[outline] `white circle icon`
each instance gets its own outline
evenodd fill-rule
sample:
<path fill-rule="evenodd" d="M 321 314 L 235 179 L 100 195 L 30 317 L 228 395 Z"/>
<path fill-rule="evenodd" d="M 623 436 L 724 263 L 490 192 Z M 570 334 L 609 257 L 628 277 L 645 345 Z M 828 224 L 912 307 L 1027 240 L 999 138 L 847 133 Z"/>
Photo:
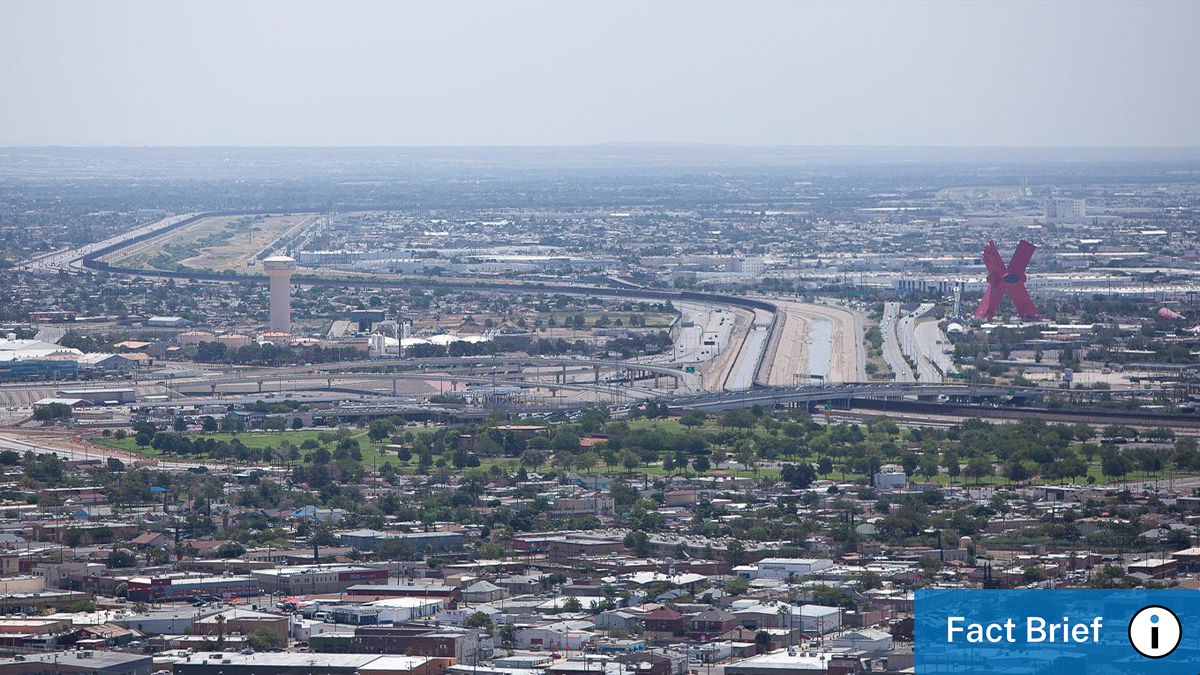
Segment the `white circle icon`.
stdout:
<path fill-rule="evenodd" d="M 1162 658 L 1173 652 L 1181 641 L 1182 629 L 1178 617 L 1170 610 L 1163 606 L 1154 605 L 1141 608 L 1130 621 L 1128 631 L 1130 643 L 1137 652 L 1146 658 Z"/>

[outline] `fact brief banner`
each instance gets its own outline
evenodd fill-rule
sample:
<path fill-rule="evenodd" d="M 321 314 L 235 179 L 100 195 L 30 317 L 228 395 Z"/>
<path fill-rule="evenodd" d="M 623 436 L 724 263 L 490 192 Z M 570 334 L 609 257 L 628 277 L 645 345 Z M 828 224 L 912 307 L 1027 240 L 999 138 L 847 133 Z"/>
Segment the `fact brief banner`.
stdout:
<path fill-rule="evenodd" d="M 1025 590 L 921 589 L 915 595 L 914 654 L 916 675 L 1197 675 L 1200 671 L 1200 590 L 1097 590 Z"/>

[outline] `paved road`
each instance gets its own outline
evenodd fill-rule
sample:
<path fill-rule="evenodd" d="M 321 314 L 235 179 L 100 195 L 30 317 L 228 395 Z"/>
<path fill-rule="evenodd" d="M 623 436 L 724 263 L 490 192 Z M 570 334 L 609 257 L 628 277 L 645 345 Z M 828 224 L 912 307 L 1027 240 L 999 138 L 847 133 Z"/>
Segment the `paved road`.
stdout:
<path fill-rule="evenodd" d="M 919 381 L 925 383 L 942 382 L 942 376 L 930 358 L 926 350 L 922 349 L 916 334 L 916 329 L 919 319 L 933 309 L 933 303 L 924 303 L 912 312 L 901 316 L 897 323 L 897 334 L 899 346 L 904 354 L 916 364 L 916 376 Z"/>
<path fill-rule="evenodd" d="M 748 390 L 753 386 L 760 358 L 767 345 L 771 318 L 770 313 L 756 309 L 755 318 L 750 328 L 750 332 L 742 346 L 725 387 L 729 391 L 737 391 Z"/>
<path fill-rule="evenodd" d="M 66 329 L 62 327 L 52 325 L 40 327 L 34 339 L 53 344 L 57 344 L 60 339 L 65 335 Z"/>
<path fill-rule="evenodd" d="M 734 325 L 734 314 L 729 308 L 707 303 L 683 302 L 678 304 L 684 321 L 691 324 L 680 329 L 670 361 L 677 363 L 697 363 L 713 359 L 719 351 L 729 345 Z"/>
<path fill-rule="evenodd" d="M 912 369 L 904 358 L 899 343 L 897 334 L 898 322 L 901 311 L 899 302 L 886 302 L 880 327 L 883 338 L 882 352 L 885 360 L 893 372 L 895 381 L 902 382 L 912 382 L 916 379 Z"/>
<path fill-rule="evenodd" d="M 953 360 L 952 351 L 949 347 L 949 342 L 935 319 L 926 319 L 918 322 L 915 331 L 916 345 L 923 358 L 933 365 L 936 372 L 940 378 L 956 371 Z"/>
<path fill-rule="evenodd" d="M 6 431 L 0 437 L 0 450 L 12 450 L 23 454 L 31 451 L 37 454 L 52 453 L 70 461 L 116 458 L 127 464 L 135 462 L 149 463 L 163 470 L 184 470 L 206 466 L 209 470 L 236 468 L 232 465 L 221 463 L 180 461 L 147 457 L 99 445 L 85 444 L 65 434 L 45 434 L 10 432 Z"/>
<path fill-rule="evenodd" d="M 128 231 L 102 241 L 92 243 L 72 249 L 68 249 L 32 259 L 18 266 L 22 271 L 51 271 L 70 268 L 74 262 L 85 256 L 106 246 L 120 242 L 129 240 L 142 234 L 162 229 L 195 214 L 184 214 L 166 218 Z"/>

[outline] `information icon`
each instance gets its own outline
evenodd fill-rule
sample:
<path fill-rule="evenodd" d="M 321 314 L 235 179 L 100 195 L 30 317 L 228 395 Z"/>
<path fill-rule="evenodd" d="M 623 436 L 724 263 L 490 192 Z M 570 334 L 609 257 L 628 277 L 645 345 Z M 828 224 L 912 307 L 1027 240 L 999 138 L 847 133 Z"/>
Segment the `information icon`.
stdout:
<path fill-rule="evenodd" d="M 1181 641 L 1182 629 L 1179 619 L 1170 609 L 1156 604 L 1142 608 L 1130 620 L 1128 632 L 1130 644 L 1142 656 L 1155 659 L 1167 656 L 1173 652 Z"/>

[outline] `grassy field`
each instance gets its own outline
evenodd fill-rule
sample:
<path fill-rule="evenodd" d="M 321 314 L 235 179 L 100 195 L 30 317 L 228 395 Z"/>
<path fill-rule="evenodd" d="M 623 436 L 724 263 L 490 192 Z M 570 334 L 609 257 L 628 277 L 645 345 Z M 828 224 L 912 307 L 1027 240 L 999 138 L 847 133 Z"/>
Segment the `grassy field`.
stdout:
<path fill-rule="evenodd" d="M 222 241 L 213 245 L 201 247 L 197 255 L 180 261 L 182 265 L 197 269 L 205 269 L 217 271 L 246 269 L 248 260 L 265 247 L 292 228 L 305 221 L 310 216 L 297 215 L 265 217 L 252 224 L 238 225 L 238 220 L 225 226 Z"/>
<path fill-rule="evenodd" d="M 668 328 L 675 319 L 675 314 L 651 311 L 641 312 L 636 311 L 603 311 L 571 312 L 557 311 L 529 314 L 525 319 L 531 322 L 535 319 L 539 319 L 547 326 L 552 317 L 557 326 L 561 327 L 567 321 L 582 314 L 587 327 L 593 327 L 598 319 L 605 316 L 609 323 L 609 328 L 617 327 L 615 322 L 620 319 L 624 327 L 632 327 L 631 317 L 638 314 L 644 318 L 646 328 Z"/>
<path fill-rule="evenodd" d="M 248 432 L 234 433 L 222 432 L 192 435 L 227 442 L 237 439 L 248 448 L 271 449 L 286 441 L 297 447 L 309 440 L 319 440 L 320 435 L 332 430 L 303 429 L 278 432 Z M 365 429 L 351 429 L 351 436 L 359 441 L 362 458 L 360 462 L 367 470 L 377 470 L 390 463 L 403 473 L 416 472 L 417 457 L 413 456 L 408 462 L 402 462 L 395 452 L 385 448 L 392 441 L 386 440 L 378 445 L 369 440 Z M 203 455 L 163 455 L 149 446 L 140 447 L 130 435 L 123 439 L 96 437 L 91 442 L 150 458 L 186 459 L 190 461 L 212 461 Z M 627 422 L 633 430 L 656 429 L 675 434 L 712 433 L 720 431 L 720 427 L 712 420 L 697 429 L 691 429 L 676 419 L 636 419 Z M 774 461 L 763 461 L 757 470 L 742 468 L 721 468 L 721 473 L 738 477 L 778 479 L 781 472 Z M 1009 485 L 1010 481 L 999 475 L 968 481 L 964 475 L 953 479 L 943 470 L 931 481 L 946 485 Z M 480 458 L 482 470 L 497 466 L 506 471 L 516 471 L 522 466 L 518 457 Z M 1156 479 L 1166 481 L 1187 475 L 1181 472 L 1164 471 L 1154 475 L 1138 472 L 1129 474 L 1125 480 L 1129 482 Z M 1088 464 L 1087 478 L 1093 478 L 1096 484 L 1118 484 L 1122 482 L 1103 475 L 1098 460 Z M 839 481 L 864 481 L 867 477 L 860 473 L 840 471 L 840 463 L 835 460 L 834 470 L 825 477 Z M 610 476 L 630 473 L 622 466 L 610 467 L 601 462 L 592 470 L 593 474 Z M 639 466 L 633 473 L 661 476 L 668 474 L 659 463 Z M 416 427 L 403 429 L 419 435 L 436 432 L 437 427 Z M 783 462 L 817 462 L 818 456 L 809 455 L 795 458 L 789 457 Z M 668 473 L 693 476 L 698 473 L 690 466 L 686 471 L 674 470 Z M 541 472 L 559 469 L 548 461 L 538 467 Z M 1034 478 L 1032 484 L 1055 484 L 1059 482 Z M 909 478 L 920 483 L 932 480 L 920 475 Z M 756 427 L 755 435 L 767 436 L 769 432 Z M 332 451 L 333 442 L 326 447 Z"/>
<path fill-rule="evenodd" d="M 126 254 L 114 260 L 114 264 L 136 267 L 151 267 L 165 270 L 202 269 L 217 271 L 233 270 L 252 273 L 256 268 L 247 268 L 247 263 L 256 253 L 293 227 L 310 216 L 301 215 L 218 217 L 205 219 L 127 249 Z"/>

